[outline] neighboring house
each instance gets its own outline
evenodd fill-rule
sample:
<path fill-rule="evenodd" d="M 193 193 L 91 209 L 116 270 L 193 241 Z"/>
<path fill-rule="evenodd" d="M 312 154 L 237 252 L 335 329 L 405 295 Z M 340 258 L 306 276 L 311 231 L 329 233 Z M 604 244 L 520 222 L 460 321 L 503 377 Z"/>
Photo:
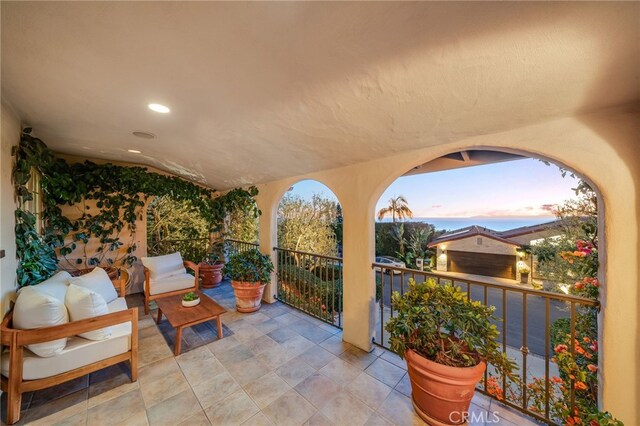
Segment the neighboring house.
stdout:
<path fill-rule="evenodd" d="M 437 247 L 436 262 L 436 270 L 441 271 L 456 272 L 512 279 L 515 280 L 520 278 L 517 268 L 518 261 L 525 261 L 533 270 L 535 265 L 534 259 L 526 258 L 523 253 L 518 251 L 521 246 L 535 244 L 538 240 L 562 234 L 562 229 L 560 221 L 553 221 L 546 223 L 532 226 L 522 227 L 504 231 L 498 231 L 475 225 L 452 231 L 442 235 L 431 243 L 428 247 Z"/>

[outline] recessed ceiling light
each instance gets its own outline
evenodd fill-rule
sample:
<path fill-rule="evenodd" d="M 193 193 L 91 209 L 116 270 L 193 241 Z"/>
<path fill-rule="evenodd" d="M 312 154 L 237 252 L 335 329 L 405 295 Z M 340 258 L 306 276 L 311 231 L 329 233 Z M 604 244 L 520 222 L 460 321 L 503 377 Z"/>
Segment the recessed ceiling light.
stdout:
<path fill-rule="evenodd" d="M 133 131 L 132 134 L 137 137 L 145 139 L 153 139 L 156 137 L 153 133 L 140 131 Z"/>
<path fill-rule="evenodd" d="M 159 104 L 152 103 L 148 105 L 149 109 L 159 113 L 169 113 L 170 111 L 170 109 L 166 106 Z"/>
<path fill-rule="evenodd" d="M 142 153 L 140 152 L 142 151 L 132 149 L 129 149 L 128 152 L 138 154 Z"/>

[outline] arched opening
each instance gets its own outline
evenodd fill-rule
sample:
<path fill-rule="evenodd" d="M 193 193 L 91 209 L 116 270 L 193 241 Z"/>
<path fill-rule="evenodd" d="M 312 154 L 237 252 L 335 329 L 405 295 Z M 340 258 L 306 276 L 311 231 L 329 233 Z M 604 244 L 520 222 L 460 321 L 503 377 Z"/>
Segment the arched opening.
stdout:
<path fill-rule="evenodd" d="M 433 278 L 439 285 L 450 283 L 461 288 L 471 299 L 495 307 L 495 324 L 500 332 L 498 342 L 504 352 L 518 364 L 522 383 L 516 386 L 489 367 L 478 389 L 504 400 L 508 404 L 544 421 L 561 422 L 567 419 L 563 412 L 596 410 L 598 405 L 598 293 L 605 269 L 599 263 L 604 257 L 597 247 L 603 247 L 601 227 L 603 207 L 593 184 L 574 174 L 563 165 L 553 168 L 523 153 L 475 149 L 451 153 L 428 162 L 417 164 L 399 179 L 414 185 L 421 185 L 419 189 L 403 194 L 401 185 L 392 184 L 382 196 L 376 210 L 382 220 L 376 223 L 376 289 L 378 308 L 374 338 L 377 344 L 388 347 L 388 335 L 384 325 L 394 314 L 390 301 L 392 291 L 407 292 L 409 280 L 424 281 Z M 505 213 L 503 201 L 515 195 L 531 200 L 545 194 L 551 201 L 538 203 L 538 215 L 517 219 Z M 525 177 L 536 171 L 555 172 L 555 183 L 548 180 L 550 173 L 537 174 L 527 183 Z M 439 196 L 439 188 L 447 188 L 450 204 L 446 205 Z M 536 212 L 531 203 L 510 211 Z M 550 204 L 554 204 L 555 216 L 539 214 L 542 210 L 552 210 Z M 427 217 L 435 210 L 448 212 L 438 217 Z M 499 179 L 491 181 L 483 170 L 488 170 Z M 466 196 L 455 189 L 470 188 Z M 455 211 L 465 211 L 465 218 L 455 215 Z M 555 199 L 548 196 L 551 190 L 558 192 Z M 482 209 L 493 214 L 482 218 Z M 431 209 L 424 209 L 423 200 Z"/>
<path fill-rule="evenodd" d="M 277 299 L 337 327 L 342 327 L 342 231 L 343 227 L 342 208 L 336 196 L 326 185 L 314 180 L 303 180 L 291 186 L 280 199 L 277 209 L 277 237 L 276 258 L 277 282 L 276 295 Z"/>

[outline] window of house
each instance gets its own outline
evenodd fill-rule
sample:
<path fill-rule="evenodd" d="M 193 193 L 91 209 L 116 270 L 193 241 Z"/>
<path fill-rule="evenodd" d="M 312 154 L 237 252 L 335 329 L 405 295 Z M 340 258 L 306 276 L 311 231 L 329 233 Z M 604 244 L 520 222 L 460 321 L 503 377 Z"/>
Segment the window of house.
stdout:
<path fill-rule="evenodd" d="M 479 237 L 477 239 L 477 245 L 482 245 L 483 243 L 482 239 L 483 238 Z"/>

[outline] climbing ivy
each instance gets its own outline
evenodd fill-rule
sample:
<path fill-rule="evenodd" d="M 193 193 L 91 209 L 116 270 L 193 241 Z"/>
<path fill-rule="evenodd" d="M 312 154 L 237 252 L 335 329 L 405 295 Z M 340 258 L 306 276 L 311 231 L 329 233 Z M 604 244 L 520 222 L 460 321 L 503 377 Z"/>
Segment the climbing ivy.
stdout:
<path fill-rule="evenodd" d="M 257 217 L 260 213 L 255 206 L 254 197 L 258 192 L 254 186 L 248 189 L 235 189 L 217 197 L 215 191 L 175 177 L 151 172 L 142 167 L 128 167 L 111 164 L 97 164 L 90 161 L 70 164 L 55 155 L 43 141 L 31 135 L 31 128 L 24 128 L 19 144 L 14 147 L 12 153 L 15 158 L 13 178 L 18 206 L 15 213 L 16 224 L 15 229 L 18 263 L 17 278 L 18 286 L 35 284 L 51 276 L 58 268 L 58 257 L 65 258 L 81 247 L 84 258 L 76 259 L 75 264 L 87 267 L 99 265 L 132 264 L 138 259 L 132 254 L 136 250 L 135 239 L 136 220 L 141 219 L 142 209 L 149 196 L 167 196 L 180 201 L 188 201 L 198 209 L 209 225 L 212 232 L 218 232 L 222 229 L 225 217 L 235 211 L 249 212 Z M 43 230 L 38 233 L 36 216 L 25 208 L 25 204 L 35 196 L 28 188 L 28 183 L 34 171 L 41 175 L 42 222 Z M 64 205 L 75 206 L 81 209 L 77 218 L 70 218 L 64 215 L 62 209 Z M 126 228 L 132 237 L 126 242 L 121 241 L 120 235 Z M 90 209 L 91 202 L 97 207 L 99 212 Z"/>

